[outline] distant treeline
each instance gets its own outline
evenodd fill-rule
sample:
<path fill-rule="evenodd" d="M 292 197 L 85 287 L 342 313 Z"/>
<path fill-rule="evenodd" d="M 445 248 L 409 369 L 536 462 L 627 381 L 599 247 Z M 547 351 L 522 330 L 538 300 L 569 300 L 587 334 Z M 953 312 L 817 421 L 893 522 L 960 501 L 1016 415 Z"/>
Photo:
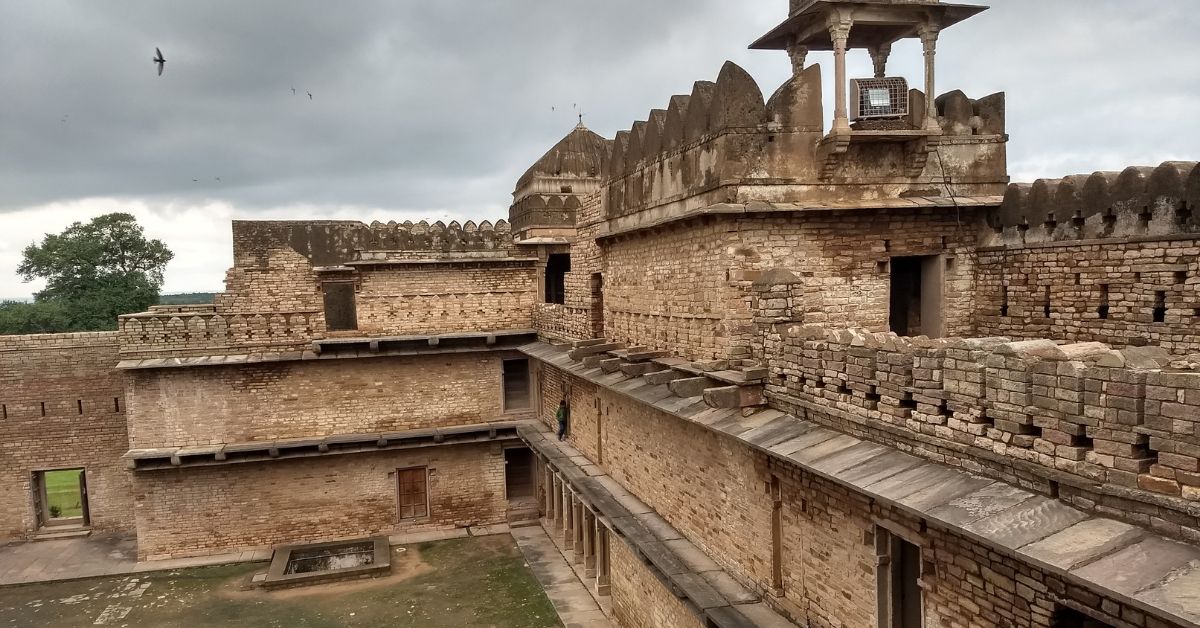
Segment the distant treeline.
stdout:
<path fill-rule="evenodd" d="M 208 304 L 212 303 L 216 293 L 208 292 L 198 292 L 194 293 L 164 294 L 159 297 L 158 304 L 163 305 L 181 305 Z"/>

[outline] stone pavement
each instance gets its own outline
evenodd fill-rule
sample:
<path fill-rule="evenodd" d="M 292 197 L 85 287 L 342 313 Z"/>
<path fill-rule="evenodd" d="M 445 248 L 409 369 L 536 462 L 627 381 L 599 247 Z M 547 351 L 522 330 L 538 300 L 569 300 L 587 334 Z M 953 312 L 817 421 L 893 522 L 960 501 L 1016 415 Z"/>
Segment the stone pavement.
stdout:
<path fill-rule="evenodd" d="M 72 580 L 84 578 L 215 565 L 270 560 L 271 553 L 269 548 L 194 558 L 136 562 L 136 541 L 132 539 L 90 536 L 67 539 L 11 543 L 0 547 L 0 586 L 6 586 L 42 582 Z"/>
<path fill-rule="evenodd" d="M 566 628 L 611 628 L 612 624 L 601 609 L 597 601 L 550 537 L 540 525 L 513 528 L 511 532 L 526 559 L 527 563 L 549 598 Z"/>

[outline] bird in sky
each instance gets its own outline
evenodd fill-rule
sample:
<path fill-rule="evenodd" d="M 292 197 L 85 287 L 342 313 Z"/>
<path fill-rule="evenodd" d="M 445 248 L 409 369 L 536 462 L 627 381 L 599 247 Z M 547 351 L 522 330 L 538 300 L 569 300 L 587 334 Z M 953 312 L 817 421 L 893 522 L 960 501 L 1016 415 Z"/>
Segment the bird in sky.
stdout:
<path fill-rule="evenodd" d="M 157 73 L 160 77 L 163 73 L 166 61 L 162 54 L 160 49 L 156 47 L 156 55 L 153 61 L 157 66 Z"/>
<path fill-rule="evenodd" d="M 313 96 L 311 92 L 307 92 L 306 90 L 306 93 L 308 96 L 311 102 L 312 99 L 313 101 Z"/>
<path fill-rule="evenodd" d="M 296 96 L 296 88 L 292 87 L 291 86 L 291 91 L 294 97 L 295 94 Z"/>
<path fill-rule="evenodd" d="M 198 182 L 199 180 L 195 178 L 193 178 L 192 181 L 194 182 Z"/>
<path fill-rule="evenodd" d="M 220 182 L 221 182 L 221 178 L 219 177 L 215 177 L 215 181 Z"/>

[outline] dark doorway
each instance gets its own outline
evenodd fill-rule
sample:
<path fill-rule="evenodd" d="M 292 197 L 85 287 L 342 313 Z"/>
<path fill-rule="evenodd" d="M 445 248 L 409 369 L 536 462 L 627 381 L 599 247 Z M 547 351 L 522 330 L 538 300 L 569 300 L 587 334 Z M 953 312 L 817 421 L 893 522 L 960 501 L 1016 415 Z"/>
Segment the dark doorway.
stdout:
<path fill-rule="evenodd" d="M 920 585 L 921 557 L 919 547 L 896 536 L 892 536 L 892 561 L 890 566 L 893 586 L 892 595 L 893 627 L 898 628 L 920 628 L 922 624 L 922 598 Z"/>
<path fill-rule="evenodd" d="M 1087 616 L 1080 612 L 1070 608 L 1059 606 L 1050 620 L 1052 628 L 1112 628 L 1109 624 L 1099 621 Z"/>
<path fill-rule="evenodd" d="M 506 493 L 509 500 L 535 497 L 533 456 L 530 449 L 524 447 L 504 449 L 505 461 L 505 479 Z"/>
<path fill-rule="evenodd" d="M 593 273 L 590 278 L 591 306 L 590 318 L 591 328 L 591 337 L 598 338 L 604 337 L 604 296 L 603 275 L 600 273 Z"/>
<path fill-rule="evenodd" d="M 90 526 L 90 517 L 85 470 L 81 469 L 66 469 L 64 470 L 41 471 L 33 473 L 33 492 L 39 527 L 60 526 Z"/>
<path fill-rule="evenodd" d="M 502 372 L 503 386 L 503 411 L 508 412 L 530 409 L 530 379 L 528 359 L 520 358 L 503 360 Z"/>
<path fill-rule="evenodd" d="M 545 272 L 545 302 L 553 304 L 565 304 L 565 276 L 571 269 L 571 263 L 570 254 L 549 254 Z"/>
<path fill-rule="evenodd" d="M 943 259 L 939 256 L 921 256 L 917 257 L 895 257 L 890 260 L 890 277 L 889 324 L 891 331 L 902 336 L 913 336 L 924 335 L 935 339 L 944 335 L 943 295 L 945 274 Z"/>
<path fill-rule="evenodd" d="M 332 331 L 357 330 L 357 323 L 354 284 L 350 282 L 325 282 L 323 286 L 324 302 L 324 311 L 327 330 Z"/>

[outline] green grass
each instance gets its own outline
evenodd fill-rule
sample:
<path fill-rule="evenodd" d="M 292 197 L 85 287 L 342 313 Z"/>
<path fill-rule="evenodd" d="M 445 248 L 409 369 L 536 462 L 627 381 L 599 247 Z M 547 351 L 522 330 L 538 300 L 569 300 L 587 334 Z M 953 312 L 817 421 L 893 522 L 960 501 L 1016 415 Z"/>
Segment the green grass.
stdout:
<path fill-rule="evenodd" d="M 407 578 L 316 586 L 269 593 L 247 587 L 250 576 L 266 568 L 265 562 L 6 588 L 0 588 L 0 626 L 37 626 L 44 628 L 91 626 L 108 613 L 104 623 L 117 626 L 166 628 L 247 627 L 316 627 L 325 628 L 386 626 L 401 628 L 559 628 L 561 624 L 510 535 L 497 535 L 415 545 L 406 552 L 393 551 L 393 574 L 409 574 Z"/>
<path fill-rule="evenodd" d="M 70 518 L 82 516 L 82 506 L 80 497 L 79 470 L 66 470 L 64 471 L 48 471 L 43 474 L 47 498 L 47 510 L 51 510 L 56 506 L 61 510 L 57 518 Z"/>

